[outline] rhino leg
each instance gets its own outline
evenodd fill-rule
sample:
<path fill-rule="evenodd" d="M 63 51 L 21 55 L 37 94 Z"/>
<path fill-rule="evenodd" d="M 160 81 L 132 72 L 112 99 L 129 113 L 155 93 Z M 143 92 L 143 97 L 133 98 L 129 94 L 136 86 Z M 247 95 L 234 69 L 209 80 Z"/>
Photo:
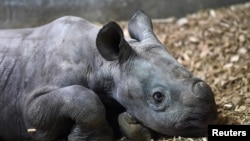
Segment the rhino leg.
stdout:
<path fill-rule="evenodd" d="M 64 139 L 71 141 L 99 141 L 97 140 L 109 141 L 113 140 L 113 135 L 111 127 L 108 124 L 105 117 L 105 110 L 104 106 L 98 96 L 92 91 L 88 89 L 77 85 L 61 88 L 57 89 L 47 90 L 49 92 L 42 90 L 31 95 L 31 97 L 27 100 L 26 109 L 24 116 L 26 123 L 27 129 L 35 129 L 35 133 L 31 133 L 35 140 L 44 141 L 48 141 Z"/>
<path fill-rule="evenodd" d="M 126 112 L 122 113 L 121 113 L 118 118 L 119 125 L 122 133 L 129 141 L 150 141 L 151 139 L 150 131 L 143 126 L 138 122 L 132 116 Z"/>

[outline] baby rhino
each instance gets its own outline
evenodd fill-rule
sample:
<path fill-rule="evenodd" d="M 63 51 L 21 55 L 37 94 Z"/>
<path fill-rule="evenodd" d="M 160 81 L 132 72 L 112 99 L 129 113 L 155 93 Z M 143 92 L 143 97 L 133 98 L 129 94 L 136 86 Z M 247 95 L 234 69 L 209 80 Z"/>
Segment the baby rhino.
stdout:
<path fill-rule="evenodd" d="M 69 16 L 60 18 L 46 25 L 33 28 L 0 30 L 0 141 L 57 141 L 61 140 L 76 141 L 111 141 L 121 137 L 120 128 L 124 135 L 133 140 L 149 140 L 152 132 L 169 136 L 205 136 L 207 125 L 211 123 L 216 119 L 217 113 L 214 95 L 210 87 L 202 80 L 195 77 L 174 58 L 154 34 L 150 17 L 141 10 L 133 15 L 129 22 L 128 29 L 131 38 L 125 38 L 119 25 L 113 21 L 100 28 L 81 18 Z"/>

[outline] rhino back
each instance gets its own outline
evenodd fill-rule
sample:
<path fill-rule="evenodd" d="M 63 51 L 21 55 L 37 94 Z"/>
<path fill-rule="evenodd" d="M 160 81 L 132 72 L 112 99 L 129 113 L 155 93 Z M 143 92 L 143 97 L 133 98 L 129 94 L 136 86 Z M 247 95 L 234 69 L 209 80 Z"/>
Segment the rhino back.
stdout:
<path fill-rule="evenodd" d="M 25 108 L 24 103 L 29 94 L 40 89 L 50 86 L 61 87 L 79 83 L 87 85 L 86 79 L 87 68 L 89 65 L 89 60 L 93 59 L 90 52 L 95 52 L 95 38 L 98 31 L 98 28 L 83 19 L 75 17 L 63 17 L 49 24 L 36 28 L 1 30 L 0 33 L 0 108 L 0 138 L 3 136 L 17 140 L 21 136 L 29 138 L 23 121 L 22 112 Z"/>
<path fill-rule="evenodd" d="M 14 83 L 12 77 L 17 76 L 22 77 L 15 80 L 22 81 L 23 84 L 18 84 L 30 90 L 35 87 L 47 84 L 50 82 L 56 85 L 63 80 L 57 81 L 61 77 L 60 74 L 70 73 L 82 69 L 81 67 L 86 67 L 90 64 L 89 60 L 92 60 L 97 56 L 90 53 L 98 54 L 95 48 L 95 38 L 98 31 L 98 28 L 87 21 L 80 18 L 68 16 L 58 19 L 51 23 L 41 27 L 24 29 L 4 30 L 0 31 L 0 60 L 1 66 L 0 71 L 1 77 L 7 78 L 0 80 L 1 85 L 0 90 L 1 92 L 10 84 Z M 68 84 L 59 84 L 63 86 Z M 68 81 L 70 79 L 64 78 Z M 12 73 L 13 70 L 16 73 Z"/>

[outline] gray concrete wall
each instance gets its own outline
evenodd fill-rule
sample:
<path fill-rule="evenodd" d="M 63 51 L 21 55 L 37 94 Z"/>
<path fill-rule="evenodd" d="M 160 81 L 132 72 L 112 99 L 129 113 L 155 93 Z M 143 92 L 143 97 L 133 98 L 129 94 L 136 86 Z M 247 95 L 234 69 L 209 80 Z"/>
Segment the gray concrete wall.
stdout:
<path fill-rule="evenodd" d="M 40 25 L 48 22 L 56 18 L 66 15 L 73 15 L 83 17 L 91 21 L 96 22 L 106 22 L 112 20 L 127 20 L 136 10 L 141 9 L 145 11 L 153 18 L 166 18 L 172 16 L 177 17 L 181 17 L 187 14 L 195 12 L 201 9 L 208 8 L 216 8 L 230 5 L 240 3 L 248 2 L 249 0 L 0 0 L 0 28 L 11 28 L 30 27 Z"/>

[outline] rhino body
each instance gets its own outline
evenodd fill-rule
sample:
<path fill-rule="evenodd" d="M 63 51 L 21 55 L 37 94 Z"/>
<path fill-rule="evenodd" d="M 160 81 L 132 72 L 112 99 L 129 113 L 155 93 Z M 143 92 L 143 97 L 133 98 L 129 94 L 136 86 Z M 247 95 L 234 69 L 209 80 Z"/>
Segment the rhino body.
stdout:
<path fill-rule="evenodd" d="M 206 125 L 212 122 L 216 117 L 216 109 L 213 92 L 205 82 L 195 77 L 174 59 L 167 50 L 158 40 L 154 34 L 150 17 L 142 11 L 138 11 L 129 21 L 129 30 L 131 38 L 125 39 L 121 29 L 115 22 L 110 22 L 101 28 L 81 18 L 70 16 L 60 18 L 46 25 L 33 28 L 0 30 L 0 141 L 53 141 L 57 140 L 110 141 L 120 137 L 118 118 L 119 114 L 126 111 L 142 125 L 149 130 L 172 136 L 203 136 L 206 132 Z"/>

